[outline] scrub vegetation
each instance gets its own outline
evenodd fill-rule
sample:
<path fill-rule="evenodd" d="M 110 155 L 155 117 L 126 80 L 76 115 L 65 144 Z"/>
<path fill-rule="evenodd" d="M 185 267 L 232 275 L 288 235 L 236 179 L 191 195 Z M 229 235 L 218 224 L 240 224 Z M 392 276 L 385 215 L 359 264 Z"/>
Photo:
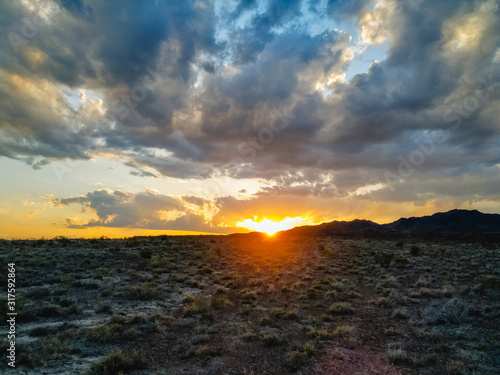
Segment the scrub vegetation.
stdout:
<path fill-rule="evenodd" d="M 499 242 L 439 240 L 415 237 L 377 238 L 340 236 L 318 237 L 255 234 L 216 236 L 167 236 L 120 239 L 69 239 L 61 237 L 52 240 L 24 241 L 0 241 L 2 263 L 16 262 L 18 312 L 17 367 L 11 374 L 290 374 L 352 374 L 359 373 L 404 374 L 500 374 L 500 335 L 498 327 L 500 316 L 500 279 Z M 2 331 L 0 348 L 4 353 L 7 344 Z M 5 299 L 0 306 L 5 315 Z"/>

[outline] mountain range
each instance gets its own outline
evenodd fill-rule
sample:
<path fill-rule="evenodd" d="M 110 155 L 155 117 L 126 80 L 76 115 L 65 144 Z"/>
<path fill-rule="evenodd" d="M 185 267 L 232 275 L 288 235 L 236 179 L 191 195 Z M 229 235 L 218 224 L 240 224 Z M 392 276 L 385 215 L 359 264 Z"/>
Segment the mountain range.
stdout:
<path fill-rule="evenodd" d="M 335 221 L 318 225 L 297 227 L 284 232 L 288 235 L 304 235 L 323 236 L 349 234 L 364 233 L 412 233 L 419 234 L 423 233 L 428 234 L 432 233 L 436 234 L 443 233 L 500 233 L 500 214 L 488 214 L 482 213 L 476 210 L 467 210 L 455 209 L 450 211 L 437 213 L 429 216 L 402 218 L 389 224 L 378 224 L 369 220 Z"/>

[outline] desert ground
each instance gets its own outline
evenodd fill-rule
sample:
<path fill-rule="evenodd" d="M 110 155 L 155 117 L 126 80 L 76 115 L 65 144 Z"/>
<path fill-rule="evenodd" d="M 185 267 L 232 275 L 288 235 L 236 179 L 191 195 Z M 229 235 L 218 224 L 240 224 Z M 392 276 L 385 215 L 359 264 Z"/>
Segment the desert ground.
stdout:
<path fill-rule="evenodd" d="M 500 374 L 500 243 L 486 239 L 464 240 L 409 237 L 394 238 L 328 237 L 292 237 L 254 233 L 228 236 L 167 236 L 120 239 L 69 239 L 0 241 L 0 258 L 5 267 L 12 262 L 16 263 L 17 349 L 16 369 L 1 370 L 6 374 L 152 374 L 156 375 L 195 374 Z M 6 327 L 3 323 L 0 344 L 2 353 L 6 353 Z M 7 315 L 5 290 L 2 294 L 1 316 Z M 6 274 L 2 272 L 2 286 L 7 285 Z M 0 366 L 7 368 L 5 357 Z"/>

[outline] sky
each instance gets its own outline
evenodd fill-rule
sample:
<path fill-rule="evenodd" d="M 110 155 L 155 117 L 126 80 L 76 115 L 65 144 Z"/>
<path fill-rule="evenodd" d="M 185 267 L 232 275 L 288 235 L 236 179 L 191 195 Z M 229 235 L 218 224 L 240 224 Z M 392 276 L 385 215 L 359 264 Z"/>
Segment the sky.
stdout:
<path fill-rule="evenodd" d="M 0 3 L 0 238 L 83 237 L 246 232 L 252 230 L 272 231 L 336 220 L 368 219 L 380 223 L 457 208 L 474 209 L 489 213 L 500 212 L 500 0 L 401 0 L 209 0 L 183 1 L 13 0 Z"/>

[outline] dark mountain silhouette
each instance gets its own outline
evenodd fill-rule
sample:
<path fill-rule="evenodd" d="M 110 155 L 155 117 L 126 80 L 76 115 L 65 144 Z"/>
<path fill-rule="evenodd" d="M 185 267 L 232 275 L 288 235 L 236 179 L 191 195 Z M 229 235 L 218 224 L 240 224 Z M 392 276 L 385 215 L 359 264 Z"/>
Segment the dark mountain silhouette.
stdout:
<path fill-rule="evenodd" d="M 500 232 L 500 214 L 485 214 L 475 210 L 460 210 L 456 209 L 447 212 L 434 214 L 430 216 L 403 218 L 389 224 L 381 225 L 384 229 L 397 231 L 421 233 L 436 232 L 449 233 L 472 232 Z"/>
<path fill-rule="evenodd" d="M 302 235 L 323 236 L 362 233 L 500 233 L 500 214 L 485 214 L 475 210 L 462 210 L 456 209 L 447 212 L 437 213 L 429 216 L 417 217 L 403 218 L 388 224 L 379 224 L 366 220 L 340 221 L 335 221 L 314 226 L 307 226 L 297 227 L 284 232 L 288 235 Z"/>
<path fill-rule="evenodd" d="M 371 221 L 367 220 L 361 220 L 357 219 L 352 221 L 335 221 L 314 226 L 306 226 L 298 227 L 285 231 L 291 234 L 302 235 L 306 235 L 325 236 L 337 234 L 350 234 L 367 230 L 372 230 L 379 229 L 380 225 Z"/>

